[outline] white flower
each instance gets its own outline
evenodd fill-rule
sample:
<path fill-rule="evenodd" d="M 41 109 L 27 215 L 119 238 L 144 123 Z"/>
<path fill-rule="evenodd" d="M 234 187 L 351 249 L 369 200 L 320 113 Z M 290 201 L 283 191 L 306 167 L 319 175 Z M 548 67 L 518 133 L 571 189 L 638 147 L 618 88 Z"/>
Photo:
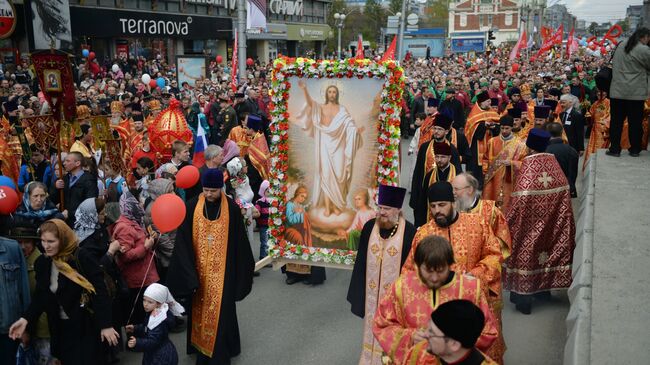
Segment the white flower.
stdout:
<path fill-rule="evenodd" d="M 271 142 L 272 141 L 274 143 L 276 143 L 280 141 L 280 136 L 278 135 L 273 135 L 272 138 Z"/>
<path fill-rule="evenodd" d="M 273 221 L 273 223 L 277 226 L 283 225 L 282 224 L 282 219 L 280 218 L 275 218 Z"/>
<path fill-rule="evenodd" d="M 301 259 L 306 261 L 309 260 L 309 254 L 307 253 L 303 253 L 301 257 Z"/>
<path fill-rule="evenodd" d="M 354 260 L 353 259 L 348 257 L 348 259 L 347 257 L 344 261 L 344 264 L 348 265 L 352 265 L 354 262 Z"/>

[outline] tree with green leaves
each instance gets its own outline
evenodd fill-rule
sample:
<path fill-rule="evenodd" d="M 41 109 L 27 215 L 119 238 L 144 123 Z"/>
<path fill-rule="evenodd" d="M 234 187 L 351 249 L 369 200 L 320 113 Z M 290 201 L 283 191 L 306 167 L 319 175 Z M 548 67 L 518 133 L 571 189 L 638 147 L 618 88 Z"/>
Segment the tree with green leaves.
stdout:
<path fill-rule="evenodd" d="M 596 22 L 591 22 L 588 28 L 589 33 L 592 35 L 596 35 L 597 30 L 598 26 L 598 23 Z"/>
<path fill-rule="evenodd" d="M 389 12 L 392 15 L 396 15 L 397 13 L 402 11 L 402 6 L 403 0 L 390 0 L 388 8 Z"/>

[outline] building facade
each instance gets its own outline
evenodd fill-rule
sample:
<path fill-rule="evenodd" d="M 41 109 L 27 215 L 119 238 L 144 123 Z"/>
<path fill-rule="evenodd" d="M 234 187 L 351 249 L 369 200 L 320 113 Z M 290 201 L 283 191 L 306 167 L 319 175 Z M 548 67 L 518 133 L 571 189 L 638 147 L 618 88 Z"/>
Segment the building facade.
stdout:
<path fill-rule="evenodd" d="M 218 55 L 230 57 L 237 23 L 237 0 L 58 0 L 60 4 L 56 12 L 60 21 L 58 34 L 47 34 L 44 30 L 52 27 L 43 22 L 39 14 L 52 9 L 43 9 L 42 3 L 48 3 L 34 0 L 24 7 L 25 26 L 28 36 L 24 51 L 49 48 L 53 44 L 56 48 L 73 52 L 85 48 L 91 49 L 99 60 L 119 55 L 133 58 L 141 56 L 149 58 L 160 57 L 172 63 L 177 55 L 201 55 L 212 58 Z M 247 56 L 267 62 L 282 54 L 292 56 L 310 51 L 317 55 L 322 54 L 324 43 L 331 35 L 330 27 L 326 23 L 330 0 L 268 0 L 267 5 L 267 28 L 247 31 Z"/>
<path fill-rule="evenodd" d="M 450 39 L 452 52 L 456 48 L 456 52 L 479 52 L 484 49 L 488 31 L 492 30 L 496 38 L 493 42 L 496 46 L 503 42 L 517 41 L 519 35 L 520 15 L 517 2 L 509 0 L 458 0 L 449 2 L 449 17 L 448 38 Z"/>
<path fill-rule="evenodd" d="M 556 4 L 547 8 L 544 15 L 545 24 L 552 29 L 558 29 L 562 25 L 566 33 L 570 32 L 570 30 L 575 28 L 577 18 L 569 12 L 565 5 L 560 4 Z"/>
<path fill-rule="evenodd" d="M 630 5 L 626 10 L 626 20 L 628 21 L 629 27 L 630 32 L 632 32 L 638 28 L 641 23 L 641 21 L 643 10 L 643 5 Z"/>

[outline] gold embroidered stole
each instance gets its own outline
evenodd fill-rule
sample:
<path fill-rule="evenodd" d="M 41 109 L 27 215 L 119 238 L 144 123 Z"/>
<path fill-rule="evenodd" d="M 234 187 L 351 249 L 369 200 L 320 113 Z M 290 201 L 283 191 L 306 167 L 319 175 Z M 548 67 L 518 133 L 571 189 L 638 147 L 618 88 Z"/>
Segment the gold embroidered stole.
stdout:
<path fill-rule="evenodd" d="M 220 214 L 214 222 L 204 216 L 205 198 L 203 194 L 200 195 L 193 216 L 193 244 L 196 260 L 196 267 L 199 280 L 199 287 L 193 297 L 192 304 L 192 315 L 191 344 L 207 357 L 212 357 L 217 334 L 224 285 L 229 227 L 229 211 L 226 195 L 222 191 L 220 202 Z"/>
<path fill-rule="evenodd" d="M 525 144 L 519 143 L 520 139 L 516 136 L 508 141 L 503 141 L 504 145 L 502 149 L 495 159 L 493 163 L 489 167 L 485 177 L 485 183 L 489 182 L 495 175 L 498 170 L 502 168 L 506 168 L 507 167 L 496 162 L 502 160 L 512 161 L 515 157 L 518 152 L 525 152 L 520 148 L 525 146 Z M 514 183 L 514 177 L 511 181 Z M 514 172 L 514 168 L 510 170 Z M 501 138 L 500 136 L 495 138 Z M 512 165 L 509 166 L 512 168 Z"/>
<path fill-rule="evenodd" d="M 405 219 L 400 217 L 396 233 L 387 240 L 381 239 L 379 225 L 375 224 L 371 233 L 367 252 L 364 330 L 363 350 L 359 365 L 380 365 L 383 350 L 380 344 L 375 338 L 372 331 L 375 312 L 379 301 L 391 288 L 392 283 L 399 277 L 400 271 L 403 239 L 405 227 Z"/>

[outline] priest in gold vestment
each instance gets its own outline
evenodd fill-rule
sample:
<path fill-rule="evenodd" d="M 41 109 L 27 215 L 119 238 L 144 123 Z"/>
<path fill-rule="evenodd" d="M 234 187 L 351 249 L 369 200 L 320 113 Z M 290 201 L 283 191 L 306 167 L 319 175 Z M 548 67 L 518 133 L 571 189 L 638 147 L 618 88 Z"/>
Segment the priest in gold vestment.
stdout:
<path fill-rule="evenodd" d="M 363 347 L 359 365 L 381 365 L 382 349 L 372 332 L 372 327 L 374 316 L 379 300 L 390 290 L 390 286 L 397 278 L 410 250 L 412 240 L 415 233 L 415 227 L 403 217 L 401 210 L 406 193 L 406 189 L 400 187 L 380 185 L 378 192 L 378 211 L 376 219 L 371 219 L 364 225 L 361 233 L 357 255 L 348 292 L 347 299 L 350 303 L 352 313 L 364 319 Z"/>
<path fill-rule="evenodd" d="M 583 171 L 585 169 L 592 154 L 596 153 L 597 149 L 609 148 L 609 136 L 610 114 L 610 101 L 605 92 L 600 91 L 598 92 L 599 98 L 591 105 L 590 112 L 592 120 L 592 127 L 588 144 L 585 153 L 583 161 Z"/>
<path fill-rule="evenodd" d="M 198 351 L 196 365 L 205 365 L 230 364 L 230 358 L 236 356 L 241 352 L 239 331 L 235 302 L 242 300 L 251 292 L 254 266 L 255 262 L 247 236 L 240 208 L 223 191 L 223 173 L 218 169 L 206 169 L 201 177 L 203 193 L 187 202 L 187 211 L 185 219 L 177 231 L 176 241 L 169 268 L 167 285 L 175 298 L 187 298 L 192 303 L 188 307 L 188 352 Z"/>
<path fill-rule="evenodd" d="M 445 303 L 460 299 L 468 300 L 481 309 L 485 318 L 485 325 L 476 344 L 479 350 L 485 351 L 493 346 L 498 334 L 493 314 L 489 307 L 482 281 L 475 277 L 451 269 L 455 263 L 455 255 L 449 242 L 446 238 L 438 236 L 426 236 L 421 239 L 420 245 L 412 250 L 415 270 L 404 270 L 380 302 L 374 320 L 373 333 L 383 349 L 388 364 L 440 364 L 439 359 L 427 351 L 428 328 L 432 312 Z"/>
<path fill-rule="evenodd" d="M 467 273 L 481 280 L 484 286 L 487 300 L 494 315 L 500 315 L 502 306 L 501 297 L 501 264 L 504 259 L 499 241 L 490 227 L 482 216 L 478 214 L 463 213 L 456 211 L 453 205 L 454 201 L 453 188 L 449 182 L 438 182 L 429 187 L 428 196 L 432 219 L 426 224 L 418 229 L 412 244 L 411 252 L 402 270 L 416 270 L 413 257 L 419 243 L 424 237 L 431 235 L 441 236 L 449 240 L 453 248 L 456 262 L 451 268 L 458 273 Z M 489 349 L 488 354 L 495 361 L 502 363 L 505 344 L 500 331 L 496 343 Z"/>
<path fill-rule="evenodd" d="M 507 207 L 515 180 L 515 175 L 521 164 L 521 160 L 526 156 L 526 146 L 521 140 L 512 133 L 514 120 L 511 116 L 507 115 L 500 118 L 500 136 L 490 139 L 484 155 L 482 165 L 484 176 L 483 198 L 489 200 L 494 200 L 499 208 Z"/>

